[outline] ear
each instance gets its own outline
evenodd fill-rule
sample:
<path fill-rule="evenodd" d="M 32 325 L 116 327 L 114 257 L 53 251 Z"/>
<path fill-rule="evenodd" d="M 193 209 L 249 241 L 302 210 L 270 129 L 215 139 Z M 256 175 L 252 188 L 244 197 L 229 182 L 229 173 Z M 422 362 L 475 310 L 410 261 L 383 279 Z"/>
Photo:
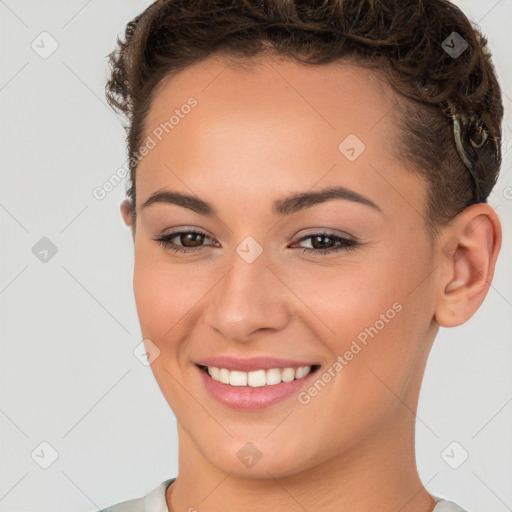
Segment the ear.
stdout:
<path fill-rule="evenodd" d="M 121 203 L 120 208 L 122 217 L 125 224 L 133 229 L 132 222 L 132 209 L 133 209 L 131 200 L 126 199 Z"/>
<path fill-rule="evenodd" d="M 442 236 L 439 255 L 441 268 L 440 296 L 435 313 L 435 319 L 440 326 L 447 327 L 454 327 L 467 321 L 479 308 L 488 292 L 494 273 L 497 258 L 501 245 L 502 234 L 500 221 L 494 210 L 486 202 L 469 206 L 458 215 Z"/>

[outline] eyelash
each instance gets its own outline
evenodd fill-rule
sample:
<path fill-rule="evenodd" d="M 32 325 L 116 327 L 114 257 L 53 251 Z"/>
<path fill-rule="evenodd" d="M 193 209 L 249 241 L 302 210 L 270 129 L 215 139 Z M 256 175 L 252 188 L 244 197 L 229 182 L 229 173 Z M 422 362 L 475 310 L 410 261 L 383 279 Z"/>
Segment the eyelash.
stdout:
<path fill-rule="evenodd" d="M 301 248 L 303 253 L 316 254 L 321 254 L 334 253 L 343 250 L 356 249 L 360 244 L 355 240 L 330 233 L 324 232 L 316 233 L 310 234 L 298 240 L 298 242 L 317 237 L 326 237 L 331 239 L 336 242 L 340 242 L 340 245 L 326 249 L 321 249 Z M 167 250 L 178 253 L 187 253 L 196 252 L 201 249 L 195 248 L 185 248 L 173 244 L 170 240 L 180 235 L 190 233 L 200 235 L 209 238 L 211 237 L 200 231 L 191 230 L 189 231 L 180 231 L 168 234 L 154 239 L 157 242 Z"/>

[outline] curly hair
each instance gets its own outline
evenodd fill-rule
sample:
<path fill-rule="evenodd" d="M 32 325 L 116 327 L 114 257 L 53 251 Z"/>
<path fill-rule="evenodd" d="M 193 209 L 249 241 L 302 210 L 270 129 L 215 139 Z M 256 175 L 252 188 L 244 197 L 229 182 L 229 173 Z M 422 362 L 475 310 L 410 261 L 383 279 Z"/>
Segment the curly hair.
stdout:
<path fill-rule="evenodd" d="M 326 64 L 344 59 L 378 72 L 402 97 L 393 110 L 398 131 L 398 143 L 393 151 L 398 160 L 406 163 L 427 181 L 426 226 L 435 233 L 469 205 L 486 201 L 497 180 L 501 164 L 501 127 L 503 108 L 500 89 L 486 39 L 457 6 L 445 0 L 157 0 L 126 25 L 123 41 L 118 37 L 116 49 L 109 55 L 111 75 L 106 85 L 107 102 L 127 118 L 127 147 L 130 160 L 130 178 L 127 196 L 135 220 L 135 189 L 137 160 L 133 158 L 142 142 L 146 118 L 158 86 L 164 78 L 214 54 L 251 60 L 273 54 L 308 64 Z M 459 56 L 446 50 L 455 46 L 454 39 L 467 46 Z"/>

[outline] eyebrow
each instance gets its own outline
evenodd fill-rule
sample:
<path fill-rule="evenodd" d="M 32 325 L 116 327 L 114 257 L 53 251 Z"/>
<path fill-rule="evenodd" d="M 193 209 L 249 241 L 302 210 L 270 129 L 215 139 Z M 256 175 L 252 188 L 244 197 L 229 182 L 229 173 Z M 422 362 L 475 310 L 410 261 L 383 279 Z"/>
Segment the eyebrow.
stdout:
<path fill-rule="evenodd" d="M 346 200 L 368 206 L 382 213 L 381 208 L 375 203 L 366 197 L 350 189 L 340 186 L 324 188 L 320 191 L 312 192 L 296 193 L 282 199 L 276 200 L 273 205 L 273 213 L 277 215 L 289 215 L 327 201 L 337 199 Z M 168 190 L 158 190 L 149 197 L 141 206 L 141 210 L 155 203 L 164 203 L 177 205 L 194 211 L 202 215 L 209 216 L 217 216 L 217 212 L 211 203 L 190 195 Z"/>

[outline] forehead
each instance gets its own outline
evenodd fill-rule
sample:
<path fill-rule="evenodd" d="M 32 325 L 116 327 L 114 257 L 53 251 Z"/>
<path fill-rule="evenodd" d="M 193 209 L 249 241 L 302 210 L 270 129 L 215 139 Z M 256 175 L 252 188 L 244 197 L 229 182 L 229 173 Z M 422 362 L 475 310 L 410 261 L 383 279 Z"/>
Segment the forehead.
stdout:
<path fill-rule="evenodd" d="M 142 160 L 137 171 L 137 197 L 141 202 L 157 188 L 169 185 L 184 191 L 183 179 L 193 192 L 202 195 L 221 186 L 226 193 L 235 191 L 238 198 L 260 193 L 267 196 L 270 186 L 276 197 L 295 188 L 301 191 L 312 188 L 320 180 L 322 186 L 341 184 L 359 191 L 364 187 L 370 196 L 377 194 L 382 187 L 392 187 L 399 195 L 404 177 L 397 174 L 399 163 L 395 161 L 390 146 L 395 143 L 394 107 L 399 100 L 391 88 L 376 72 L 345 62 L 322 65 L 308 65 L 278 58 L 261 59 L 252 63 L 215 57 L 198 63 L 164 80 L 157 89 L 146 120 L 144 138 L 154 138 L 155 146 Z M 182 108 L 191 98 L 197 103 L 192 109 Z M 175 120 L 170 127 L 169 119 L 174 113 Z M 401 193 L 409 194 L 406 183 Z"/>
<path fill-rule="evenodd" d="M 203 112 L 205 116 L 216 110 L 228 113 L 232 116 L 236 113 L 242 114 L 250 110 L 253 115 L 259 111 L 262 119 L 270 113 L 282 113 L 289 109 L 306 118 L 321 121 L 332 130 L 341 130 L 347 126 L 364 131 L 371 129 L 391 110 L 398 97 L 379 73 L 356 65 L 347 60 L 323 65 L 309 65 L 277 56 L 243 60 L 219 55 L 194 64 L 176 74 L 171 74 L 163 80 L 157 89 L 146 121 L 146 131 L 160 122 L 171 112 L 191 96 L 204 100 L 194 114 Z M 216 121 L 221 122 L 224 116 L 220 116 Z"/>

